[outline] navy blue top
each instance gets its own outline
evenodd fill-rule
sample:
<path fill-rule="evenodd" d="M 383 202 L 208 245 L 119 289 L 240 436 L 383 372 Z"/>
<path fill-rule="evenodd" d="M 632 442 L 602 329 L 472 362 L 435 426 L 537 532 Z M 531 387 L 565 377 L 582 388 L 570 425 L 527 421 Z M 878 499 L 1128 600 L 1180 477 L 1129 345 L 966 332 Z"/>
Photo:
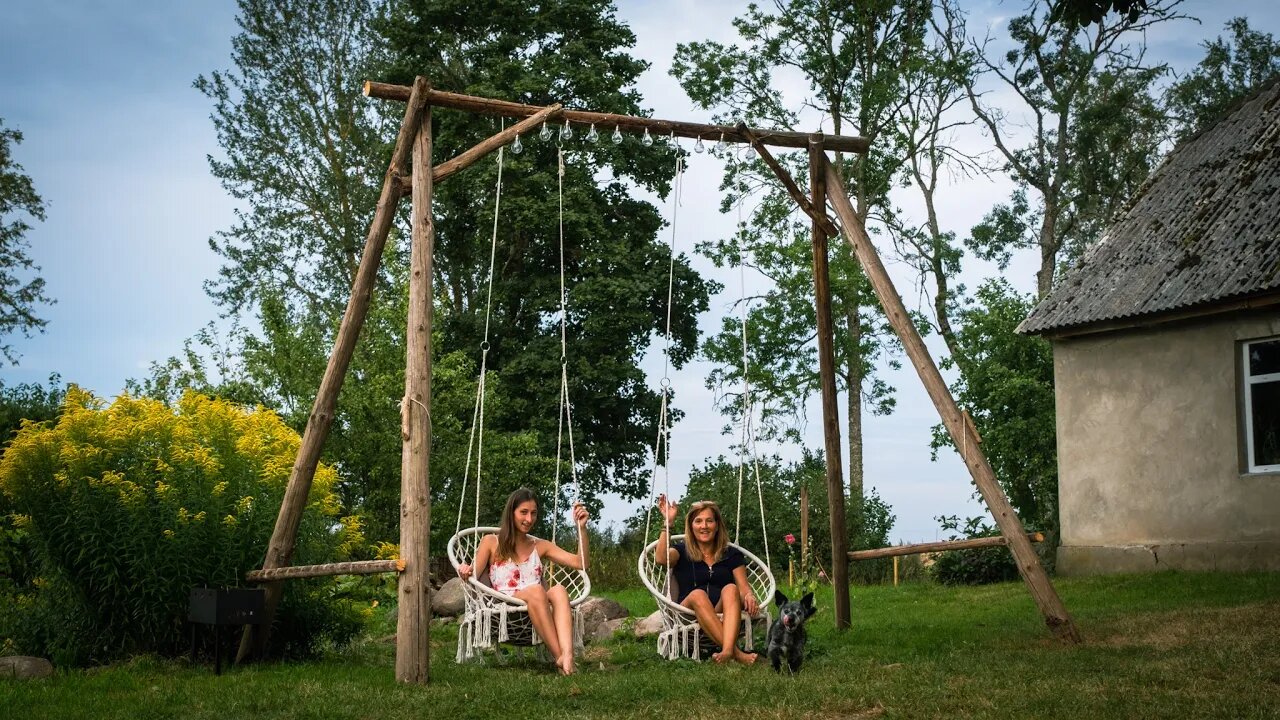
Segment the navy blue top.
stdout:
<path fill-rule="evenodd" d="M 689 556 L 684 542 L 673 542 L 670 547 L 679 552 L 679 558 L 673 569 L 674 578 L 678 586 L 677 602 L 681 602 L 695 589 L 700 589 L 706 592 L 713 605 L 718 605 L 722 588 L 735 582 L 733 572 L 736 568 L 745 566 L 745 559 L 741 551 L 732 545 L 726 546 L 719 561 L 710 566 L 704 561 L 694 561 Z"/>

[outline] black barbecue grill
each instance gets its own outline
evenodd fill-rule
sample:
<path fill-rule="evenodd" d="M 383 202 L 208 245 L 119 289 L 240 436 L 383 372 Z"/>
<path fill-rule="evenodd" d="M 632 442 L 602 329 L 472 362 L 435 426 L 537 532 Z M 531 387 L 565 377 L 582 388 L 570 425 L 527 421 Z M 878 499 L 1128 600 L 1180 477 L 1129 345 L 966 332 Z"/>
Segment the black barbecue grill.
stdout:
<path fill-rule="evenodd" d="M 189 603 L 189 620 L 191 624 L 191 663 L 196 663 L 196 628 L 198 624 L 212 625 L 214 630 L 215 674 L 221 674 L 221 626 L 259 625 L 264 619 L 265 590 L 260 588 L 238 588 L 226 589 L 192 588 Z"/>

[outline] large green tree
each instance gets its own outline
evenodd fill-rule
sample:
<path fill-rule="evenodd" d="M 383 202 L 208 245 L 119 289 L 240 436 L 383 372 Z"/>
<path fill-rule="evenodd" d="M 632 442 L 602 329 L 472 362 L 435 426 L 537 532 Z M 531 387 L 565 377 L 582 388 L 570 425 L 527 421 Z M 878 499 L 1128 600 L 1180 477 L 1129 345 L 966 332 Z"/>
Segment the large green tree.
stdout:
<path fill-rule="evenodd" d="M 1179 140 L 1183 139 L 1217 119 L 1233 103 L 1259 85 L 1280 73 L 1280 45 L 1271 34 L 1250 29 L 1247 17 L 1235 17 L 1224 26 L 1231 33 L 1228 39 L 1220 37 L 1204 42 L 1205 56 L 1197 65 L 1168 88 L 1165 98 Z"/>
<path fill-rule="evenodd" d="M 507 156 L 492 289 L 493 313 L 485 314 L 493 205 L 475 199 L 492 197 L 497 166 L 484 162 L 438 185 L 434 200 L 438 211 L 435 280 L 442 309 L 442 343 L 449 348 L 478 348 L 489 318 L 489 363 L 511 393 L 512 414 L 494 425 L 499 429 L 531 429 L 552 442 L 556 438 L 560 344 L 557 320 L 560 296 L 558 147 L 564 150 L 563 207 L 567 297 L 567 359 L 578 442 L 579 476 L 588 492 L 605 487 L 635 498 L 646 490 L 648 450 L 656 428 L 659 397 L 638 365 L 654 336 L 665 329 L 669 249 L 656 237 L 664 222 L 655 206 L 632 197 L 634 185 L 666 194 L 674 163 L 669 147 L 646 147 L 634 136 L 614 144 L 610 127 L 595 128 L 601 140 L 588 142 L 589 127 L 571 127 L 572 138 L 560 138 L 560 123 L 548 142 L 534 133 L 522 138 L 523 153 Z M 634 115 L 647 114 L 633 83 L 648 65 L 627 53 L 636 40 L 607 0 L 498 1 L 479 14 L 470 2 L 412 0 L 394 5 L 380 28 L 389 46 L 388 79 L 408 84 L 416 74 L 428 77 L 435 88 L 538 105 L 559 102 L 571 107 Z M 693 355 L 697 344 L 696 314 L 706 310 L 713 286 L 699 277 L 682 257 L 675 258 L 671 360 L 676 368 Z M 433 114 L 438 160 L 455 155 L 501 128 L 500 119 L 440 109 Z"/>
<path fill-rule="evenodd" d="M 203 376 L 241 401 L 262 402 L 281 409 L 297 428 L 304 424 L 350 289 L 402 106 L 362 98 L 362 78 L 408 82 L 421 73 L 437 88 L 541 104 L 555 102 L 634 114 L 643 113 L 631 84 L 644 66 L 624 52 L 635 39 L 601 2 L 512 3 L 500 13 L 474 13 L 463 4 L 240 0 L 240 32 L 233 41 L 232 69 L 201 77 L 196 84 L 214 103 L 213 119 L 226 157 L 211 159 L 213 171 L 245 206 L 236 225 L 211 241 L 225 262 L 208 292 L 253 332 L 236 330 L 231 361 L 216 369 L 192 354 L 158 366 L 149 386 L 154 393 Z M 482 518 L 492 519 L 502 492 L 523 483 L 546 489 L 554 476 L 560 365 L 557 143 L 522 137 L 523 154 L 506 153 L 491 312 L 485 306 L 498 155 L 438 184 L 434 199 L 436 226 L 433 404 L 433 495 L 455 502 L 464 476 L 480 345 L 487 316 L 490 322 L 485 445 L 487 479 Z M 605 486 L 631 496 L 643 492 L 643 468 L 656 419 L 657 398 L 637 364 L 665 315 L 667 252 L 654 238 L 663 221 L 654 207 L 630 197 L 631 183 L 665 192 L 669 154 L 636 141 L 588 143 L 579 127 L 575 138 L 565 142 L 564 223 L 568 294 L 568 354 L 582 495 L 590 499 Z M 369 538 L 393 537 L 398 515 L 400 449 L 398 408 L 403 389 L 407 238 L 403 221 L 393 231 L 325 453 L 340 471 L 343 502 L 366 513 Z M 696 346 L 695 313 L 705 309 L 711 288 L 677 258 L 673 362 L 684 362 Z M 438 110 L 433 114 L 437 163 L 500 129 L 500 119 Z M 436 527 L 452 526 L 452 502 L 440 502 Z"/>
<path fill-rule="evenodd" d="M 13 148 L 24 140 L 21 131 L 6 128 L 0 118 L 0 337 L 6 337 L 17 331 L 30 338 L 32 331 L 42 331 L 48 321 L 36 316 L 36 305 L 53 303 L 44 293 L 45 282 L 28 254 L 29 245 L 24 236 L 30 228 L 29 220 L 45 220 L 45 203 L 35 190 L 31 179 L 13 157 Z M 10 343 L 2 342 L 0 352 L 10 364 L 17 364 L 18 355 Z"/>

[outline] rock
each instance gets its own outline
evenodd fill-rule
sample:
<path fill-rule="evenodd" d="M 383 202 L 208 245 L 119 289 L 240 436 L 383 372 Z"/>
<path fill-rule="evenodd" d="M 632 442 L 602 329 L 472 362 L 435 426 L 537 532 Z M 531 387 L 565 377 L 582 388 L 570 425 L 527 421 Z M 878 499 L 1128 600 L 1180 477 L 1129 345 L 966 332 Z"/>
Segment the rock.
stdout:
<path fill-rule="evenodd" d="M 0 657 L 0 677 L 22 679 L 37 679 L 51 677 L 54 671 L 52 664 L 46 659 L 35 657 L 19 656 Z"/>
<path fill-rule="evenodd" d="M 633 629 L 634 634 L 638 637 L 643 637 L 655 635 L 661 632 L 664 628 L 661 611 L 655 611 L 655 612 L 636 623 Z"/>
<path fill-rule="evenodd" d="M 624 607 L 612 600 L 605 598 L 592 596 L 586 599 L 579 607 L 583 629 L 583 637 L 592 637 L 599 626 L 606 621 L 625 617 L 630 614 Z"/>
<path fill-rule="evenodd" d="M 432 593 L 431 600 L 431 609 L 434 616 L 456 616 L 462 613 L 464 609 L 464 600 L 463 581 L 459 578 L 455 577 L 446 582 L 442 587 Z"/>
<path fill-rule="evenodd" d="M 591 634 L 585 635 L 585 641 L 589 644 L 606 641 L 612 638 L 622 627 L 626 620 L 626 618 L 605 619 L 597 625 Z"/>

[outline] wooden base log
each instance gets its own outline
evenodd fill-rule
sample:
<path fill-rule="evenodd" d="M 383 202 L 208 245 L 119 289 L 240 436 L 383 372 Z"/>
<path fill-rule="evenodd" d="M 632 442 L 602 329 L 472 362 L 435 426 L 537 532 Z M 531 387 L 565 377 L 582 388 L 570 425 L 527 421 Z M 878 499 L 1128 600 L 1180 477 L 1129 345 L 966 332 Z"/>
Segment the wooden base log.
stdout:
<path fill-rule="evenodd" d="M 961 540 L 930 542 L 926 543 L 911 544 L 848 552 L 849 560 L 859 561 L 934 552 L 1004 546 L 1008 544 L 1003 535 L 994 537 L 974 538 Z M 1032 542 L 1044 542 L 1044 536 L 1041 532 L 1028 533 L 1028 539 Z"/>
<path fill-rule="evenodd" d="M 256 583 L 280 580 L 343 575 L 361 575 L 404 571 L 403 560 L 390 560 L 360 561 L 316 565 L 283 567 L 269 570 L 257 570 L 246 573 L 246 582 Z"/>
<path fill-rule="evenodd" d="M 350 298 L 304 432 L 264 561 L 263 571 L 290 565 L 297 533 L 323 446 L 334 418 L 337 401 L 360 330 L 366 317 L 385 241 L 394 219 L 400 193 L 396 177 L 402 174 L 425 107 L 426 80 L 419 77 L 415 82 L 365 244 Z M 236 660 L 241 663 L 252 655 L 261 657 L 265 650 L 272 621 L 283 590 L 282 582 L 272 581 L 266 587 L 263 625 L 246 625 Z"/>

